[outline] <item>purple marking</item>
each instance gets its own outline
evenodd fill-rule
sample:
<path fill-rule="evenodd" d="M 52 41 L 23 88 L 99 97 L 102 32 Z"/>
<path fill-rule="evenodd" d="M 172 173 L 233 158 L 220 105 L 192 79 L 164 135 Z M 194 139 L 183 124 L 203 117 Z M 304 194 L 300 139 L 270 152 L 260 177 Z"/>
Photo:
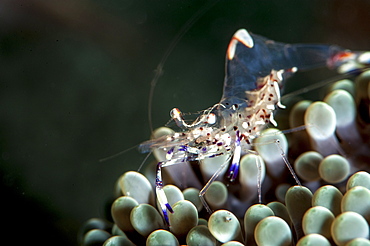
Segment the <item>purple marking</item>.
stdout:
<path fill-rule="evenodd" d="M 229 173 L 228 177 L 232 183 L 235 180 L 238 174 L 239 170 L 239 163 L 232 163 L 229 169 Z"/>
<path fill-rule="evenodd" d="M 166 203 L 165 205 L 168 210 L 172 213 L 174 213 L 173 209 L 172 208 L 169 203 Z"/>
<path fill-rule="evenodd" d="M 236 136 L 235 145 L 239 146 L 240 144 L 240 132 L 238 129 L 236 132 Z"/>
<path fill-rule="evenodd" d="M 205 148 L 204 146 L 201 150 L 202 152 L 206 152 L 207 150 L 206 146 Z"/>
<path fill-rule="evenodd" d="M 239 170 L 239 160 L 238 162 L 232 163 L 229 169 L 229 173 L 228 178 L 229 178 L 231 182 L 235 180 L 238 174 Z M 240 131 L 238 130 L 236 131 L 235 142 L 235 146 L 240 146 Z"/>
<path fill-rule="evenodd" d="M 171 225 L 169 223 L 168 213 L 167 215 L 167 208 L 171 213 L 175 213 L 174 212 L 172 208 L 169 204 L 170 203 L 167 203 L 165 204 L 166 208 L 162 209 L 163 214 L 165 221 L 167 225 Z"/>
<path fill-rule="evenodd" d="M 168 154 L 172 154 L 174 150 L 174 148 L 172 148 L 166 153 Z"/>
<path fill-rule="evenodd" d="M 169 221 L 166 209 L 162 209 L 163 214 L 166 224 L 169 225 Z"/>
<path fill-rule="evenodd" d="M 181 146 L 180 146 L 178 150 L 181 151 L 187 151 L 188 147 L 184 145 L 183 145 Z"/>
<path fill-rule="evenodd" d="M 163 162 L 158 162 L 157 166 L 157 170 L 156 173 L 157 171 L 156 180 L 156 186 L 159 187 L 163 187 L 163 181 L 157 177 L 161 176 L 160 175 Z"/>
<path fill-rule="evenodd" d="M 160 180 L 156 178 L 156 186 L 163 187 L 163 182 Z"/>

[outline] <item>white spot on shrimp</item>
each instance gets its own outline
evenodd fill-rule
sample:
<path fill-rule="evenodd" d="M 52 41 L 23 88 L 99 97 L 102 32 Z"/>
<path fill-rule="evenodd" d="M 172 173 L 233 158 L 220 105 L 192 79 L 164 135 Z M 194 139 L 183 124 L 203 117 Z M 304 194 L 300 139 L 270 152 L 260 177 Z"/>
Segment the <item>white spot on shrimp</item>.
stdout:
<path fill-rule="evenodd" d="M 238 41 L 234 39 L 233 38 L 229 44 L 229 46 L 227 52 L 228 59 L 231 60 L 234 58 L 236 46 L 238 42 Z"/>
<path fill-rule="evenodd" d="M 249 127 L 248 123 L 247 122 L 243 122 L 242 125 L 243 128 L 246 129 Z"/>
<path fill-rule="evenodd" d="M 253 39 L 246 29 L 239 29 L 234 35 L 232 38 L 231 42 L 229 44 L 227 52 L 228 59 L 231 60 L 234 58 L 236 47 L 238 43 L 239 42 L 245 45 L 246 47 L 251 48 L 254 46 L 254 42 Z"/>
<path fill-rule="evenodd" d="M 284 72 L 284 70 L 280 70 L 276 72 L 276 74 L 278 78 L 278 79 L 282 81 L 283 80 L 283 76 L 282 75 Z"/>
<path fill-rule="evenodd" d="M 250 48 L 252 48 L 254 46 L 254 42 L 252 38 L 246 29 L 240 29 L 234 34 L 234 38 L 235 38 L 240 42 L 244 44 L 246 46 Z"/>

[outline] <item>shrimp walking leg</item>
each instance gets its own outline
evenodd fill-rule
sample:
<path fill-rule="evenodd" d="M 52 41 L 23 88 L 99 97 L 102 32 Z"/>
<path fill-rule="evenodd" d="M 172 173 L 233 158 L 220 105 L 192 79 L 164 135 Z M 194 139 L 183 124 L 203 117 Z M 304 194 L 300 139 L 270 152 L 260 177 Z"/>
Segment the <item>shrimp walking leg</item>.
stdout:
<path fill-rule="evenodd" d="M 280 154 L 283 160 L 290 172 L 297 184 L 301 186 L 301 182 L 299 180 L 290 163 L 286 156 L 286 155 L 280 144 L 280 142 L 277 138 L 274 143 L 275 143 L 280 152 Z"/>
<path fill-rule="evenodd" d="M 287 140 L 280 130 L 270 128 L 270 129 L 264 131 L 264 132 L 257 141 L 253 144 L 257 150 L 257 151 L 267 162 L 276 163 L 274 162 L 281 163 L 280 160 L 282 160 L 294 179 L 297 185 L 302 185 L 298 178 L 295 172 L 286 155 L 287 147 Z M 273 176 L 279 175 L 279 170 Z M 276 146 L 272 148 L 268 146 Z M 273 169 L 274 165 L 270 165 Z M 275 169 L 277 167 L 275 164 Z"/>
<path fill-rule="evenodd" d="M 233 182 L 236 178 L 238 174 L 239 170 L 239 166 L 241 153 L 240 136 L 240 132 L 238 130 L 236 133 L 235 149 L 233 157 L 229 171 L 228 177 L 230 180 L 230 182 Z"/>
<path fill-rule="evenodd" d="M 162 171 L 162 167 L 164 167 L 166 163 L 164 162 L 160 162 L 157 164 L 156 177 L 156 189 L 157 199 L 160 205 L 161 209 L 163 213 L 164 218 L 167 224 L 169 224 L 168 213 L 167 215 L 167 210 L 173 213 L 173 212 L 172 208 L 168 202 L 167 198 L 164 192 L 163 188 Z"/>
<path fill-rule="evenodd" d="M 199 193 L 199 197 L 203 205 L 208 213 L 212 213 L 212 211 L 205 199 L 204 196 L 210 186 L 217 178 L 222 171 L 226 168 L 229 163 L 227 162 L 230 160 L 226 160 L 228 161 L 224 162 L 212 176 L 208 181 L 205 186 L 201 189 Z"/>
<path fill-rule="evenodd" d="M 246 151 L 251 154 L 253 154 L 257 156 L 255 164 L 256 164 L 257 168 L 257 185 L 258 203 L 261 204 L 262 204 L 262 165 L 263 165 L 261 157 L 258 153 L 257 151 L 251 150 Z"/>

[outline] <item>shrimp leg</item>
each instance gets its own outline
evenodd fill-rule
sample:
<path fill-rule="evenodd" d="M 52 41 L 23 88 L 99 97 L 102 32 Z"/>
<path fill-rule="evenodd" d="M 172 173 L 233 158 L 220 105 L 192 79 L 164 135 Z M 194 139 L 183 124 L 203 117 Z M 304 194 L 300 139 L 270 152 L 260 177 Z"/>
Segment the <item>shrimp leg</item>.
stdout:
<path fill-rule="evenodd" d="M 240 137 L 240 133 L 238 130 L 236 133 L 235 148 L 233 158 L 229 169 L 229 173 L 228 177 L 230 180 L 230 182 L 233 182 L 236 178 L 239 171 L 239 166 L 241 154 L 241 148 L 240 141 L 241 141 Z"/>
<path fill-rule="evenodd" d="M 162 170 L 162 166 L 163 168 L 166 164 L 166 162 L 160 162 L 157 164 L 156 177 L 156 189 L 157 199 L 160 205 L 161 209 L 163 213 L 164 218 L 167 224 L 168 225 L 169 225 L 169 221 L 168 217 L 167 210 L 172 213 L 173 213 L 173 210 L 168 201 L 163 189 Z"/>
<path fill-rule="evenodd" d="M 216 179 L 223 170 L 229 163 L 229 159 L 225 161 L 217 170 L 208 181 L 205 186 L 201 189 L 199 193 L 199 197 L 201 201 L 207 212 L 211 214 L 212 212 L 211 208 L 210 208 L 205 199 L 204 196 L 208 189 L 211 185 Z"/>

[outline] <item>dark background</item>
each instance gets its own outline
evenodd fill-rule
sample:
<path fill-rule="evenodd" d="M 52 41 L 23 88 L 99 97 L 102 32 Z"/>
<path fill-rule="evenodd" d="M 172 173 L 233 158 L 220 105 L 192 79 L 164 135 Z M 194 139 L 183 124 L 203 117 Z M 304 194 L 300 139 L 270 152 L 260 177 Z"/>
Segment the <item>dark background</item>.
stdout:
<path fill-rule="evenodd" d="M 147 116 L 148 94 L 155 69 L 178 32 L 193 14 L 208 5 L 207 1 L 191 0 L 90 0 L 0 0 L 0 139 L 1 149 L 0 168 L 2 221 L 7 229 L 0 234 L 16 243 L 37 242 L 41 245 L 76 245 L 77 230 L 83 222 L 92 217 L 104 217 L 104 208 L 112 195 L 115 181 L 124 171 L 137 169 L 145 156 L 134 149 L 114 159 L 102 163 L 98 160 L 131 147 L 149 138 L 150 130 Z M 220 99 L 222 91 L 225 52 L 230 38 L 236 30 L 242 27 L 275 40 L 292 43 L 303 42 L 333 43 L 353 49 L 370 50 L 370 1 L 245 1 L 219 1 L 211 7 L 193 24 L 177 44 L 164 65 L 164 73 L 158 82 L 153 99 L 153 127 L 164 125 L 169 119 L 168 111 L 176 106 L 186 112 L 195 112 L 211 106 Z M 303 80 L 292 80 L 290 91 L 304 86 Z M 306 83 L 314 81 L 313 75 Z"/>

